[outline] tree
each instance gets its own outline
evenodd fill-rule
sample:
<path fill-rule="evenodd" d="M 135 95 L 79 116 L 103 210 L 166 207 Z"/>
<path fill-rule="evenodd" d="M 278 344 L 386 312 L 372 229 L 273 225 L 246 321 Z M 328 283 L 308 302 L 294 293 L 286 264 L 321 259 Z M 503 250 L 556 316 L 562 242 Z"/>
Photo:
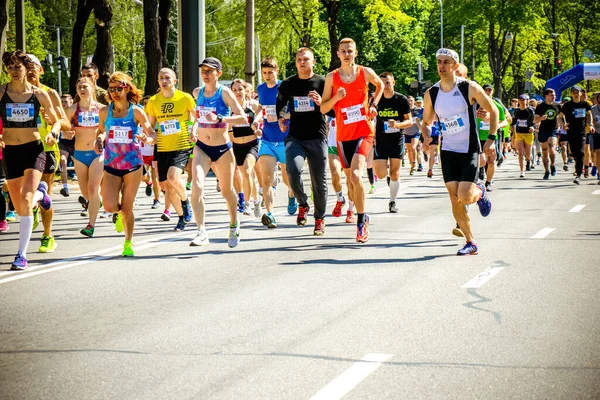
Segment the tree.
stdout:
<path fill-rule="evenodd" d="M 70 78 L 69 83 L 69 92 L 74 96 L 76 93 L 76 83 L 79 76 L 82 65 L 81 62 L 83 43 L 85 29 L 91 13 L 94 8 L 95 0 L 79 0 L 77 6 L 76 19 L 73 28 L 73 35 L 71 53 Z"/>
<path fill-rule="evenodd" d="M 150 94 L 156 93 L 158 89 L 158 84 L 157 79 L 158 73 L 163 64 L 163 52 L 160 45 L 159 38 L 158 11 L 158 0 L 145 0 L 143 4 L 144 22 L 145 44 L 144 50 L 147 62 L 146 76 L 145 93 Z"/>
<path fill-rule="evenodd" d="M 159 40 L 160 46 L 162 53 L 162 66 L 165 67 L 169 65 L 167 58 L 167 50 L 168 46 L 169 32 L 171 24 L 171 18 L 172 4 L 171 0 L 160 0 L 158 8 L 158 26 Z"/>
<path fill-rule="evenodd" d="M 4 53 L 6 40 L 6 36 L 8 19 L 9 4 L 8 0 L 0 0 L 0 30 L 1 34 L 0 41 L 0 55 Z M 2 61 L 0 58 L 0 70 L 2 66 Z"/>

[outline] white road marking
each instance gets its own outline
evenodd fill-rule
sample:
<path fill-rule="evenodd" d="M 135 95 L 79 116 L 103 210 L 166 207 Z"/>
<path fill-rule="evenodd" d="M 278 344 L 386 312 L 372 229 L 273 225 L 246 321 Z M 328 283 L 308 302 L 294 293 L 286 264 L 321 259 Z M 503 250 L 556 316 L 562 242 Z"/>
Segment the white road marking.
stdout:
<path fill-rule="evenodd" d="M 25 271 L 1 271 L 0 274 L 0 285 L 14 281 L 23 279 L 47 273 L 84 265 L 120 255 L 122 250 L 122 245 L 116 245 L 108 248 L 61 260 L 46 264 L 42 264 L 30 267 Z M 197 231 L 195 229 L 182 232 L 173 232 L 160 236 L 140 241 L 135 241 L 134 246 L 135 251 L 157 246 L 162 243 L 174 241 L 178 237 L 190 235 L 190 241 Z M 224 223 L 208 229 L 207 232 L 213 233 L 225 231 L 229 228 L 229 223 Z M 427 178 L 413 181 L 402 186 L 407 187 L 419 185 L 423 182 L 427 181 Z M 242 223 L 242 225 L 260 225 L 260 220 L 253 219 Z M 287 215 L 287 210 L 284 209 L 273 214 L 277 215 Z M 328 206 L 336 203 L 336 198 L 328 202 Z M 4 276 L 8 276 L 7 278 L 1 279 Z"/>
<path fill-rule="evenodd" d="M 480 288 L 482 286 L 488 281 L 500 272 L 506 267 L 502 266 L 493 266 L 488 268 L 469 281 L 462 285 L 461 288 L 472 289 Z"/>
<path fill-rule="evenodd" d="M 549 234 L 555 230 L 555 228 L 544 228 L 531 237 L 533 239 L 542 239 L 549 235 Z"/>
<path fill-rule="evenodd" d="M 311 400 L 329 400 L 340 399 L 352 390 L 368 376 L 380 367 L 382 363 L 393 356 L 390 354 L 368 354 L 359 361 L 355 363 L 348 369 L 311 397 Z"/>
<path fill-rule="evenodd" d="M 577 205 L 568 211 L 571 213 L 575 213 L 580 211 L 587 205 Z"/>
<path fill-rule="evenodd" d="M 591 194 L 596 195 L 600 195 L 600 190 L 596 190 Z"/>

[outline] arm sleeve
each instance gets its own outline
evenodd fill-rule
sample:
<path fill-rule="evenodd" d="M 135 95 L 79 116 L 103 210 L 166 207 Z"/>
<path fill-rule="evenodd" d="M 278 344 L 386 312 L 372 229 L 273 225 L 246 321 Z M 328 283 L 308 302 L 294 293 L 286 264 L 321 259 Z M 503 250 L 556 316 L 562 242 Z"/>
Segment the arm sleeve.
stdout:
<path fill-rule="evenodd" d="M 285 118 L 286 108 L 289 102 L 289 96 L 287 90 L 288 82 L 284 81 L 278 86 L 278 91 L 276 105 L 276 115 L 280 118 Z"/>

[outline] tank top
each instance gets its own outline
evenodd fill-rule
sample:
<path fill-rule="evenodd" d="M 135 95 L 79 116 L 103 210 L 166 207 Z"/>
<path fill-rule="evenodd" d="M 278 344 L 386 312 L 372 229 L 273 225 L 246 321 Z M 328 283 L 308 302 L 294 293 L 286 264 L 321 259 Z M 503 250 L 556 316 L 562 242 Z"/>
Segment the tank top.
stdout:
<path fill-rule="evenodd" d="M 227 127 L 227 124 L 222 122 L 209 123 L 206 119 L 207 114 L 211 113 L 225 117 L 230 115 L 230 109 L 222 98 L 223 85 L 217 84 L 217 89 L 215 93 L 212 97 L 208 98 L 204 96 L 205 87 L 201 88 L 198 95 L 196 105 L 196 117 L 199 123 L 199 128 L 222 128 Z"/>
<path fill-rule="evenodd" d="M 114 103 L 111 103 L 108 110 L 107 117 L 104 123 L 106 135 L 104 151 L 104 165 L 119 170 L 129 170 L 143 164 L 143 159 L 141 153 L 140 144 L 136 136 L 138 127 L 135 121 L 134 114 L 134 105 L 130 103 L 128 112 L 126 116 L 122 118 L 117 118 L 113 117 L 113 109 Z"/>
<path fill-rule="evenodd" d="M 40 112 L 40 104 L 34 92 L 27 101 L 22 103 L 14 102 L 7 93 L 8 83 L 5 87 L 5 93 L 0 100 L 0 116 L 4 128 L 36 128 Z"/>
<path fill-rule="evenodd" d="M 334 108 L 337 124 L 337 141 L 349 141 L 374 135 L 373 126 L 370 124 L 368 114 L 369 109 L 368 100 L 369 97 L 368 84 L 365 78 L 364 70 L 364 66 L 357 66 L 357 78 L 351 83 L 347 83 L 343 82 L 339 74 L 339 69 L 335 70 L 333 74 L 333 94 L 337 92 L 338 88 L 342 87 L 346 89 L 346 96 L 335 104 Z"/>
<path fill-rule="evenodd" d="M 251 125 L 254 120 L 255 116 L 254 112 L 250 107 L 246 107 L 244 111 L 246 113 L 248 122 L 245 124 L 240 124 L 232 126 L 234 138 L 252 136 L 254 135 L 254 131 L 252 129 Z"/>
<path fill-rule="evenodd" d="M 87 127 L 85 128 L 97 127 L 99 124 L 99 103 L 95 102 L 92 106 L 88 111 L 83 111 L 80 107 L 78 102 L 77 107 L 75 112 L 71 120 L 72 127 Z"/>
<path fill-rule="evenodd" d="M 441 149 L 458 153 L 465 153 L 480 152 L 480 145 L 475 117 L 475 106 L 470 104 L 468 100 L 468 91 L 469 81 L 461 78 L 457 78 L 456 84 L 450 92 L 446 93 L 441 90 L 439 81 L 430 90 L 431 99 L 434 111 L 438 117 L 441 134 Z"/>

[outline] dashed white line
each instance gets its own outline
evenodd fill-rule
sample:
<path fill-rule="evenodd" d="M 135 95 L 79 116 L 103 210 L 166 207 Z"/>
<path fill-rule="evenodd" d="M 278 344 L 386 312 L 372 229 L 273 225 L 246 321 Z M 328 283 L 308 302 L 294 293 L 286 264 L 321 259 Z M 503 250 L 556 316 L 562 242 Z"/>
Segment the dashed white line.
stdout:
<path fill-rule="evenodd" d="M 368 354 L 359 361 L 355 363 L 349 368 L 314 395 L 310 400 L 329 400 L 340 399 L 352 390 L 367 377 L 380 367 L 382 363 L 393 356 L 390 354 Z"/>
<path fill-rule="evenodd" d="M 596 190 L 591 194 L 596 195 L 600 195 L 600 190 Z"/>
<path fill-rule="evenodd" d="M 533 239 L 542 239 L 549 235 L 549 234 L 555 230 L 555 228 L 544 228 L 531 237 Z"/>
<path fill-rule="evenodd" d="M 568 211 L 571 213 L 575 213 L 580 211 L 587 205 L 577 205 Z"/>
<path fill-rule="evenodd" d="M 469 289 L 474 289 L 479 288 L 505 268 L 504 266 L 493 266 L 488 268 L 472 279 L 467 282 L 460 287 L 464 288 Z"/>

